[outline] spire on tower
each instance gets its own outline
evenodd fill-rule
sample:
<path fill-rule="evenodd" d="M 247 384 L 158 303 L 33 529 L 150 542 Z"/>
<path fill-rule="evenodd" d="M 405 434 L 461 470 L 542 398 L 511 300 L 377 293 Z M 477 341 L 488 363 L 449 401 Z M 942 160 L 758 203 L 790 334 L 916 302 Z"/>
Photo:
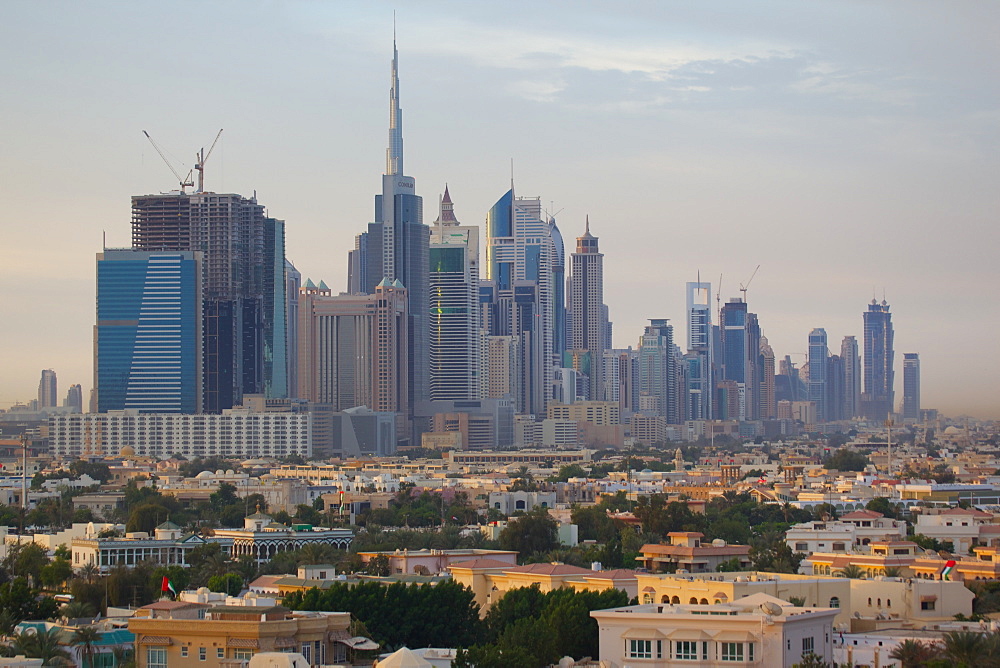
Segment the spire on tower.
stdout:
<path fill-rule="evenodd" d="M 450 196 L 448 187 L 446 183 L 445 191 L 440 201 L 439 215 L 435 223 L 446 225 L 456 225 L 460 223 L 454 215 L 453 203 Z"/>
<path fill-rule="evenodd" d="M 402 111 L 399 104 L 398 53 L 395 36 L 395 18 L 394 20 L 393 55 L 391 74 L 389 145 L 387 153 L 386 175 L 403 175 L 403 169 Z"/>

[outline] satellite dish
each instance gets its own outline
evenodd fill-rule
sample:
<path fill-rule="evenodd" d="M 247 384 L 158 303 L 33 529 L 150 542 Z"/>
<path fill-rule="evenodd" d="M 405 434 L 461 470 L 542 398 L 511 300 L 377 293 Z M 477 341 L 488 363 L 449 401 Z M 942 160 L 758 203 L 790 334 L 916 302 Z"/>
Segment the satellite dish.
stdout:
<path fill-rule="evenodd" d="M 766 601 L 759 606 L 765 613 L 774 616 L 778 616 L 782 614 L 783 610 L 781 606 L 776 603 L 772 601 Z"/>

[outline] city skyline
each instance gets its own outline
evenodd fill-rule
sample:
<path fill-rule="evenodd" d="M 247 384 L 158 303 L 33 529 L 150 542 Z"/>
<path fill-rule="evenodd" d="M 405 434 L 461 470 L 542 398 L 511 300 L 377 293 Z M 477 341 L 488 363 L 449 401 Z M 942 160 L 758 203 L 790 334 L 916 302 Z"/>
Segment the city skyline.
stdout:
<path fill-rule="evenodd" d="M 478 7 L 459 17 L 432 3 L 399 18 L 410 169 L 430 202 L 449 182 L 459 218 L 485 232 L 485 214 L 509 181 L 511 157 L 518 196 L 540 196 L 569 240 L 581 235 L 588 214 L 605 256 L 605 297 L 615 329 L 614 347 L 636 346 L 647 321 L 660 317 L 685 328 L 685 285 L 700 271 L 726 303 L 762 264 L 746 298 L 779 359 L 789 354 L 801 365 L 809 331 L 823 327 L 832 341 L 863 334 L 861 312 L 872 296 L 892 303 L 896 351 L 920 351 L 923 405 L 949 413 L 999 417 L 983 390 L 1000 368 L 989 325 L 1000 319 L 993 303 L 981 304 L 961 285 L 991 285 L 986 224 L 998 197 L 987 189 L 998 169 L 985 119 L 996 110 L 996 84 L 988 79 L 974 91 L 968 73 L 945 86 L 947 73 L 978 69 L 996 13 L 959 11 L 937 63 L 903 64 L 937 14 L 927 7 L 901 23 L 895 42 L 877 47 L 876 28 L 904 17 L 886 8 L 817 6 L 817 12 L 840 26 L 862 23 L 857 54 L 813 24 L 797 35 L 782 21 L 767 29 L 751 20 L 743 35 L 729 16 L 709 28 L 706 15 L 693 10 L 616 15 L 613 28 L 635 28 L 634 45 L 614 36 L 586 47 L 609 6 L 588 7 L 574 16 L 543 6 L 537 25 L 519 32 L 490 28 Z M 64 383 L 89 385 L 94 311 L 93 257 L 103 246 L 127 246 L 130 195 L 170 190 L 174 180 L 138 130 L 144 127 L 175 155 L 188 155 L 223 125 L 226 137 L 207 169 L 206 190 L 259 195 L 286 224 L 287 254 L 305 278 L 324 278 L 339 291 L 346 285 L 346 257 L 357 231 L 372 220 L 368 194 L 376 184 L 385 143 L 384 95 L 391 6 L 317 7 L 292 3 L 274 8 L 274 25 L 261 26 L 262 8 L 245 8 L 233 18 L 259 35 L 302 41 L 276 64 L 248 53 L 227 58 L 215 50 L 205 78 L 237 67 L 235 81 L 205 94 L 205 106 L 185 119 L 187 76 L 167 76 L 172 57 L 193 65 L 195 57 L 167 47 L 183 38 L 183 21 L 170 17 L 131 63 L 119 63 L 110 53 L 119 38 L 97 24 L 112 11 L 98 2 L 92 12 L 66 6 L 55 16 L 28 6 L 15 6 L 2 49 L 32 61 L 1 76 L 15 94 L 10 117 L 19 128 L 0 167 L 13 196 L 1 284 L 11 311 L 3 326 L 5 375 L 0 407 L 36 395 L 39 369 L 54 368 Z M 236 88 L 253 86 L 291 98 L 287 105 L 249 110 L 237 104 Z M 968 345 L 955 349 L 945 327 L 952 308 L 976 316 Z M 93 26 L 107 44 L 58 44 L 77 20 Z M 141 7 L 111 21 L 123 34 L 140 29 Z M 583 97 L 600 81 L 626 96 Z M 85 131 L 57 111 L 71 108 L 94 127 Z M 58 83 L 88 62 L 93 71 L 67 87 Z M 671 27 L 661 38 L 642 25 L 642 17 Z M 316 69 L 330 68 L 338 77 L 305 82 Z M 304 70 L 281 78 L 286 58 Z M 441 28 L 451 28 L 452 41 L 430 39 Z M 79 64 L 58 57 L 83 47 Z M 226 5 L 208 5 L 208 18 L 219 18 Z M 506 51 L 482 39 L 502 34 Z M 484 117 L 485 108 L 503 105 L 504 114 Z M 938 225 L 947 225 L 947 244 L 937 238 Z M 465 60 L 478 38 L 483 53 Z M 710 131 L 722 129 L 723 141 L 708 141 Z M 933 96 L 933 90 L 953 96 L 949 104 Z M 767 91 L 783 93 L 770 103 L 761 98 Z M 308 136 L 292 126 L 313 123 Z M 649 301 L 651 283 L 663 301 Z M 798 142 L 818 151 L 792 151 Z M 80 84 L 90 81 L 104 98 Z"/>

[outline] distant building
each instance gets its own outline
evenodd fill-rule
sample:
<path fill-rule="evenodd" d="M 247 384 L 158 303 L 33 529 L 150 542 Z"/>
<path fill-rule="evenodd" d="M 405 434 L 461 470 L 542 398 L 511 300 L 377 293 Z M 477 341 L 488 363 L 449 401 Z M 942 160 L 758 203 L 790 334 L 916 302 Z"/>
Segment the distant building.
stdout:
<path fill-rule="evenodd" d="M 811 331 L 808 340 L 809 379 L 809 390 L 808 399 L 816 405 L 816 420 L 821 423 L 828 421 L 827 396 L 827 362 L 829 355 L 826 330 L 821 328 L 816 328 Z"/>
<path fill-rule="evenodd" d="M 670 543 L 666 545 L 660 544 L 646 544 L 640 550 L 640 556 L 636 559 L 651 572 L 668 572 L 673 569 L 690 573 L 715 572 L 718 566 L 735 559 L 740 570 L 747 570 L 750 565 L 749 553 L 750 547 L 746 545 L 728 545 L 724 540 L 716 540 L 708 544 L 701 543 L 704 536 L 701 532 L 670 532 L 668 536 Z"/>
<path fill-rule="evenodd" d="M 903 370 L 903 403 L 901 412 L 903 419 L 916 421 L 920 419 L 920 362 L 918 353 L 904 353 Z"/>
<path fill-rule="evenodd" d="M 570 256 L 570 275 L 567 294 L 571 338 L 568 349 L 589 352 L 588 385 L 587 399 L 594 401 L 604 401 L 603 353 L 611 344 L 606 339 L 608 329 L 607 308 L 604 304 L 603 287 L 603 254 L 599 252 L 598 238 L 590 234 L 588 215 L 583 236 L 577 238 L 576 251 Z"/>
<path fill-rule="evenodd" d="M 46 408 L 58 406 L 57 399 L 57 379 L 56 372 L 50 368 L 46 370 L 42 370 L 38 390 L 38 406 L 39 410 Z"/>
<path fill-rule="evenodd" d="M 82 412 L 83 403 L 82 392 L 82 388 L 80 384 L 72 384 L 69 388 L 63 405 L 70 410 L 70 412 L 78 413 Z"/>
<path fill-rule="evenodd" d="M 258 507 L 257 512 L 246 517 L 244 528 L 240 529 L 223 528 L 215 529 L 212 541 L 220 543 L 229 553 L 232 559 L 236 560 L 244 556 L 250 557 L 258 564 L 267 562 L 280 552 L 298 549 L 311 544 L 328 545 L 338 549 L 348 549 L 354 537 L 353 531 L 349 529 L 314 528 L 310 525 L 295 525 L 291 527 L 275 522 L 271 516 L 261 512 Z"/>
<path fill-rule="evenodd" d="M 118 566 L 133 567 L 139 563 L 146 562 L 167 566 L 173 565 L 188 567 L 187 555 L 191 550 L 205 545 L 207 541 L 200 535 L 184 532 L 182 528 L 168 520 L 157 526 L 152 537 L 144 532 L 132 532 L 121 538 L 74 538 L 71 542 L 72 562 L 73 569 L 78 570 L 89 564 L 97 566 L 101 573 L 106 573 Z"/>
<path fill-rule="evenodd" d="M 862 396 L 862 413 L 864 418 L 876 421 L 882 421 L 888 418 L 894 409 L 894 376 L 893 365 L 894 355 L 893 340 L 894 336 L 889 304 L 884 300 L 880 303 L 873 299 L 864 315 L 864 392 Z"/>
<path fill-rule="evenodd" d="M 860 416 L 861 396 L 862 369 L 857 340 L 854 336 L 845 336 L 842 342 L 840 355 L 844 365 L 844 402 L 842 413 L 845 419 L 853 419 Z"/>

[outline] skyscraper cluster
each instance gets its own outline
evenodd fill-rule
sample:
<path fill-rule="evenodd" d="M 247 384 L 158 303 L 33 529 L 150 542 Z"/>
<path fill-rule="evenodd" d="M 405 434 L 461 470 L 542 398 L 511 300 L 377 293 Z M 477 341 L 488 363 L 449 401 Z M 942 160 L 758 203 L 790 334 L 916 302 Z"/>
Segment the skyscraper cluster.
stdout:
<path fill-rule="evenodd" d="M 360 229 L 347 259 L 348 277 L 344 293 L 302 276 L 285 256 L 285 222 L 267 216 L 255 197 L 207 192 L 200 177 L 198 189 L 132 197 L 132 247 L 99 253 L 95 356 L 94 411 L 133 409 L 143 413 L 217 413 L 239 405 L 249 396 L 298 401 L 340 412 L 360 406 L 395 417 L 397 443 L 419 445 L 423 434 L 458 429 L 466 447 L 514 445 L 532 422 L 579 414 L 615 415 L 622 423 L 663 438 L 669 425 L 708 421 L 761 422 L 790 416 L 787 404 L 807 402 L 815 422 L 887 417 L 893 410 L 893 336 L 888 304 L 873 302 L 864 317 L 863 374 L 858 341 L 845 336 L 839 355 L 830 355 L 826 331 L 820 327 L 809 333 L 807 357 L 801 370 L 788 356 L 778 361 L 745 297 L 712 303 L 712 285 L 700 280 L 686 284 L 686 352 L 677 344 L 673 324 L 665 317 L 651 317 L 633 348 L 613 348 L 612 325 L 604 293 L 604 257 L 588 216 L 569 258 L 556 219 L 542 210 L 541 198 L 517 195 L 513 182 L 485 214 L 484 263 L 480 263 L 480 226 L 461 223 L 446 184 L 434 223 L 424 224 L 423 202 L 414 178 L 405 174 L 398 52 L 394 44 L 389 95 L 389 139 L 380 191 L 375 197 L 372 221 Z M 904 414 L 919 413 L 919 361 L 906 355 Z M 39 403 L 55 400 L 55 374 L 39 386 Z M 565 409 L 574 404 L 590 407 L 579 412 Z"/>

